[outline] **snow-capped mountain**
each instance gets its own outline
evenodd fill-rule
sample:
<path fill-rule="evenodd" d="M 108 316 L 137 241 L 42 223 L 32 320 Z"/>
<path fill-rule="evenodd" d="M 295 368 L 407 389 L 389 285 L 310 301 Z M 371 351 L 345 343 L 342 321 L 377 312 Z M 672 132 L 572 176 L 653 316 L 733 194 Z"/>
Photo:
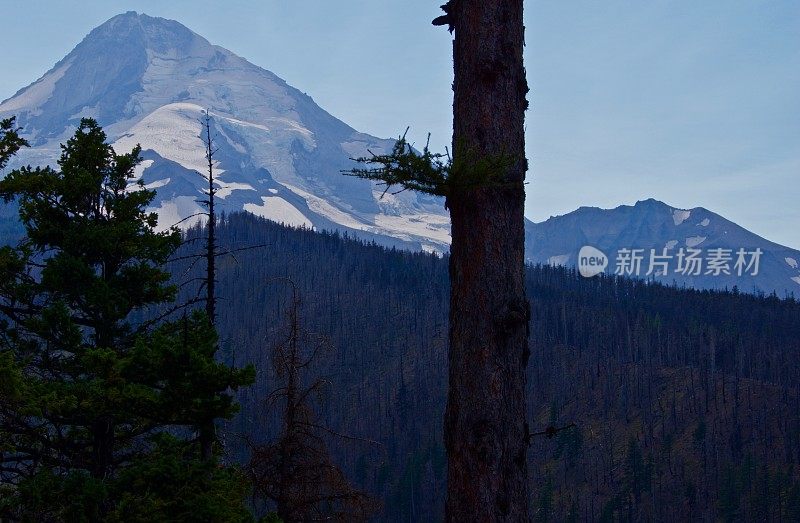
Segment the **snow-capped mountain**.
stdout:
<path fill-rule="evenodd" d="M 360 133 L 321 109 L 312 99 L 273 74 L 210 42 L 175 21 L 129 12 L 115 17 L 98 27 L 42 77 L 0 104 L 0 117 L 16 115 L 32 147 L 20 153 L 15 164 L 53 165 L 60 152 L 59 145 L 73 133 L 81 117 L 94 117 L 103 127 L 117 152 L 127 152 L 138 143 L 142 145 L 144 161 L 136 173 L 148 187 L 158 190 L 153 209 L 159 213 L 161 227 L 167 227 L 201 210 L 197 200 L 203 198 L 204 147 L 200 137 L 202 111 L 208 109 L 213 119 L 217 147 L 215 171 L 219 179 L 219 211 L 247 211 L 291 225 L 340 230 L 364 239 L 407 248 L 446 251 L 449 243 L 449 218 L 441 200 L 409 192 L 381 197 L 382 190 L 371 182 L 342 175 L 341 170 L 355 167 L 350 158 L 389 150 L 394 142 Z"/>
<path fill-rule="evenodd" d="M 381 197 L 382 188 L 368 181 L 340 174 L 356 165 L 349 158 L 388 151 L 395 142 L 358 132 L 322 109 L 308 96 L 271 73 L 202 38 L 177 22 L 130 12 L 115 17 L 93 30 L 89 35 L 39 79 L 0 104 L 0 118 L 16 115 L 32 147 L 21 151 L 9 168 L 25 164 L 54 165 L 60 153 L 59 145 L 72 134 L 82 116 L 98 119 L 118 152 L 126 152 L 141 143 L 144 160 L 135 175 L 158 193 L 152 208 L 160 214 L 160 227 L 167 227 L 202 210 L 197 200 L 204 199 L 204 145 L 201 139 L 201 112 L 208 109 L 213 119 L 217 150 L 215 171 L 219 182 L 219 211 L 246 211 L 286 224 L 347 232 L 352 236 L 390 246 L 446 252 L 450 241 L 449 217 L 441 199 L 408 192 Z M 526 221 L 526 259 L 530 262 L 578 266 L 581 247 L 593 247 L 606 257 L 606 274 L 621 268 L 625 274 L 701 288 L 738 288 L 744 292 L 758 291 L 800 295 L 800 252 L 768 241 L 703 208 L 683 210 L 652 200 L 608 210 L 585 208 L 536 224 Z M 692 248 L 705 264 L 698 273 L 677 270 L 681 248 L 685 258 Z M 738 249 L 748 253 L 760 249 L 757 275 L 736 266 Z M 705 273 L 714 249 L 724 249 L 718 256 L 729 256 L 727 272 Z M 619 260 L 620 250 L 633 264 L 640 255 L 638 271 Z M 0 220 L 11 224 L 13 211 L 0 209 Z M 650 267 L 651 254 L 657 254 L 661 263 Z"/>
<path fill-rule="evenodd" d="M 800 252 L 771 242 L 704 208 L 678 209 L 650 198 L 632 205 L 608 209 L 584 207 L 565 215 L 551 218 L 541 223 L 526 223 L 526 257 L 529 262 L 577 267 L 588 275 L 600 272 L 645 278 L 668 284 L 706 289 L 738 288 L 742 292 L 775 292 L 781 297 L 791 294 L 800 298 Z"/>

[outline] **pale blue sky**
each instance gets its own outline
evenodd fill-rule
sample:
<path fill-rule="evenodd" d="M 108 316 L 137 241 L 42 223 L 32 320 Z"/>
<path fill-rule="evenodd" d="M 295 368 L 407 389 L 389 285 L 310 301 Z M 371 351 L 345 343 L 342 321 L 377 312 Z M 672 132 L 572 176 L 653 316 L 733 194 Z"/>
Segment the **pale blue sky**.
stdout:
<path fill-rule="evenodd" d="M 800 249 L 800 1 L 688 0 L 684 1 L 528 0 L 526 4 L 526 64 L 531 88 L 527 127 L 527 150 L 532 169 L 529 175 L 527 216 L 537 221 L 584 205 L 610 207 L 652 197 L 678 207 L 704 206 L 771 240 Z M 359 130 L 383 137 L 394 137 L 409 125 L 418 143 L 429 130 L 438 149 L 449 143 L 451 130 L 451 46 L 448 32 L 429 25 L 443 0 L 237 0 L 217 1 L 83 0 L 0 0 L 0 22 L 5 50 L 0 54 L 0 100 L 32 82 L 74 47 L 94 27 L 116 14 L 129 10 L 174 19 L 210 40 L 281 76 L 291 84 L 312 96 L 322 107 Z"/>

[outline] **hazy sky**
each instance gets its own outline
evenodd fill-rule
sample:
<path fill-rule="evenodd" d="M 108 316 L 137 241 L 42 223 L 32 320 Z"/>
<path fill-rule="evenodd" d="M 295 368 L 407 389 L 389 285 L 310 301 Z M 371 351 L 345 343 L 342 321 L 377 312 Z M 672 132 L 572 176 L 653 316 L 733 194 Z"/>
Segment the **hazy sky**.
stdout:
<path fill-rule="evenodd" d="M 716 0 L 696 1 L 530 0 L 526 1 L 526 65 L 531 88 L 526 137 L 530 166 L 526 216 L 536 221 L 583 206 L 611 207 L 653 197 L 679 208 L 706 207 L 771 240 L 800 249 L 800 1 Z M 383 137 L 395 137 L 410 124 L 412 137 L 419 143 L 431 131 L 433 145 L 441 149 L 450 141 L 452 92 L 451 37 L 444 29 L 429 25 L 443 0 L 157 0 L 26 0 L 0 0 L 0 19 L 4 48 L 0 56 L 0 100 L 37 79 L 77 44 L 95 26 L 128 9 L 174 19 L 210 40 L 269 70 L 311 95 L 322 107 L 360 131 Z"/>

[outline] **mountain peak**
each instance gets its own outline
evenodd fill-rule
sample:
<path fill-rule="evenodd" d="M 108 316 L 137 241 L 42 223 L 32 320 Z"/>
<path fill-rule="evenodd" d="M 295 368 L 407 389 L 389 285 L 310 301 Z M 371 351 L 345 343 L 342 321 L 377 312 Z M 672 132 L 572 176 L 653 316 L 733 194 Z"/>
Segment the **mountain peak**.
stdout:
<path fill-rule="evenodd" d="M 672 206 L 662 201 L 652 198 L 636 201 L 633 205 L 622 204 L 614 208 L 606 208 L 595 206 L 581 206 L 575 211 L 568 214 L 581 213 L 589 213 L 593 214 L 600 213 L 605 213 L 617 211 L 636 212 L 658 211 L 660 210 L 671 211 L 675 210 L 682 211 L 684 210 Z M 562 217 L 560 216 L 555 216 L 550 219 Z"/>
<path fill-rule="evenodd" d="M 153 107 L 148 107 L 143 95 L 149 89 L 162 89 L 157 104 L 180 101 L 176 95 L 184 89 L 163 89 L 178 85 L 174 80 L 169 87 L 163 80 L 181 75 L 180 66 L 186 66 L 195 71 L 218 67 L 234 54 L 212 45 L 206 40 L 178 22 L 130 11 L 113 17 L 94 29 L 68 54 L 36 82 L 21 90 L 0 105 L 0 113 L 17 114 L 19 123 L 32 135 L 28 137 L 34 145 L 42 145 L 53 140 L 63 140 L 81 117 L 92 117 L 105 127 L 123 120 L 136 119 Z"/>
<path fill-rule="evenodd" d="M 190 52 L 192 45 L 199 44 L 211 47 L 210 43 L 177 21 L 158 17 L 153 17 L 134 11 L 130 11 L 115 16 L 94 29 L 87 36 L 75 49 L 72 53 L 86 51 L 97 43 L 138 47 L 158 53 L 176 52 Z"/>
<path fill-rule="evenodd" d="M 696 210 L 694 209 L 685 209 L 673 206 L 669 204 L 651 197 L 646 199 L 637 201 L 633 206 L 634 209 L 645 211 L 658 211 L 662 210 L 671 211 L 685 211 Z"/>
<path fill-rule="evenodd" d="M 110 29 L 121 29 L 126 27 L 143 26 L 159 26 L 177 28 L 181 28 L 185 31 L 192 32 L 182 24 L 174 20 L 158 17 L 150 16 L 146 14 L 131 10 L 114 16 L 93 29 L 89 34 L 106 32 Z"/>
<path fill-rule="evenodd" d="M 214 122 L 219 209 L 226 212 L 245 210 L 286 224 L 339 231 L 392 246 L 445 251 L 450 240 L 449 219 L 441 200 L 408 193 L 384 196 L 368 181 L 340 174 L 355 165 L 350 158 L 390 151 L 395 142 L 360 133 L 320 108 L 310 98 L 269 71 L 259 67 L 221 47 L 215 46 L 178 22 L 130 11 L 113 17 L 91 31 L 69 54 L 38 80 L 0 105 L 0 118 L 16 114 L 32 147 L 19 155 L 14 161 L 52 165 L 58 157 L 59 145 L 69 137 L 82 117 L 92 117 L 102 126 L 116 151 L 125 153 L 140 143 L 144 161 L 135 175 L 158 193 L 150 209 L 158 213 L 160 226 L 168 227 L 196 214 L 206 186 L 198 172 L 206 171 L 201 124 L 203 111 L 208 110 Z"/>
<path fill-rule="evenodd" d="M 111 25 L 123 23 L 129 23 L 133 21 L 137 21 L 141 18 L 152 18 L 143 13 L 141 14 L 133 10 L 131 10 L 124 13 L 119 14 L 114 16 L 96 28 L 96 29 L 110 24 Z"/>
<path fill-rule="evenodd" d="M 734 288 L 760 291 L 768 294 L 775 291 L 781 296 L 797 293 L 800 282 L 800 252 L 771 242 L 702 207 L 678 208 L 652 198 L 610 209 L 583 207 L 573 212 L 526 226 L 526 262 L 577 267 L 582 247 L 589 246 L 598 249 L 608 257 L 607 274 L 618 273 L 621 253 L 635 251 L 642 255 L 642 265 L 623 274 L 659 281 L 663 283 L 713 289 Z M 694 249 L 704 260 L 717 254 L 730 257 L 724 271 L 715 272 L 706 268 L 697 272 L 681 271 L 678 263 L 679 249 Z M 750 253 L 758 252 L 758 269 L 746 274 L 737 272 L 734 266 L 740 251 Z M 671 260 L 670 269 L 656 274 L 648 264 L 654 252 L 659 254 L 661 261 Z"/>
<path fill-rule="evenodd" d="M 634 207 L 671 207 L 665 203 L 652 197 L 644 200 L 640 200 L 635 203 Z"/>

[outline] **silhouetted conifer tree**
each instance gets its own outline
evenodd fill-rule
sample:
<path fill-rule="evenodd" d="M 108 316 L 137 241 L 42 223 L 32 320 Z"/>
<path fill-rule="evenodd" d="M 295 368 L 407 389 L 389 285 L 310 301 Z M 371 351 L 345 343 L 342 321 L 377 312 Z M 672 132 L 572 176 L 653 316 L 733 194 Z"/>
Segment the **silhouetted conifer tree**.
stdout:
<path fill-rule="evenodd" d="M 320 378 L 309 381 L 305 374 L 318 356 L 331 348 L 326 338 L 304 331 L 300 321 L 300 301 L 294 283 L 290 281 L 293 291 L 288 317 L 288 330 L 284 341 L 275 345 L 272 356 L 274 368 L 283 385 L 271 395 L 272 404 L 282 403 L 282 420 L 280 437 L 274 443 L 256 447 L 250 462 L 251 475 L 257 496 L 274 501 L 278 517 L 286 523 L 314 521 L 366 521 L 377 506 L 370 497 L 351 486 L 344 474 L 333 462 L 328 452 L 325 435 L 339 435 L 322 426 L 315 418 L 312 403 L 327 382 Z"/>
<path fill-rule="evenodd" d="M 216 461 L 203 461 L 189 429 L 211 420 L 231 417 L 237 410 L 230 392 L 252 381 L 252 369 L 236 370 L 215 362 L 216 333 L 202 313 L 167 323 L 131 320 L 131 314 L 174 302 L 176 287 L 167 284 L 170 276 L 162 267 L 181 241 L 177 231 L 155 232 L 157 216 L 144 210 L 156 193 L 128 184 L 139 161 L 139 146 L 127 154 L 117 154 L 105 141 L 105 134 L 93 119 L 83 119 L 73 137 L 63 146 L 58 169 L 28 167 L 13 171 L 0 184 L 0 197 L 17 200 L 27 235 L 19 247 L 0 249 L 0 381 L 3 385 L 0 408 L 0 513 L 29 520 L 62 520 L 147 519 L 189 521 L 208 519 L 237 522 L 250 517 L 243 505 L 243 477 L 234 470 L 220 467 Z"/>

